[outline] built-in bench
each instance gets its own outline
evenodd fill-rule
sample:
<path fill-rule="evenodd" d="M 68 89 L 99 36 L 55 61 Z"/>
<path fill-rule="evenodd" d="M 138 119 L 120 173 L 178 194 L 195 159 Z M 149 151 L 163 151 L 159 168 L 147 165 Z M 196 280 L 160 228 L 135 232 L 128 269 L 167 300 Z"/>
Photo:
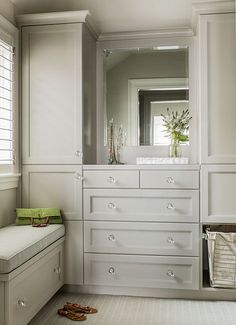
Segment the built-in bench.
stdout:
<path fill-rule="evenodd" d="M 28 226 L 18 226 L 12 225 L 0 229 L 0 325 L 26 325 L 42 307 L 64 283 L 63 280 L 63 246 L 65 230 L 64 225 L 50 225 L 46 227 L 40 228 Z"/>

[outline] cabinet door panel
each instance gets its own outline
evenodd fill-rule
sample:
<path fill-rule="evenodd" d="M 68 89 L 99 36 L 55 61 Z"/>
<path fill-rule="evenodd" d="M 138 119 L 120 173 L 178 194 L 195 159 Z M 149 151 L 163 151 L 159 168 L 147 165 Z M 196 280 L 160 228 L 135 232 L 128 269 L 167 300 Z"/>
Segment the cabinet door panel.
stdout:
<path fill-rule="evenodd" d="M 63 251 L 63 246 L 59 246 L 49 253 L 6 284 L 8 296 L 6 296 L 7 324 L 16 325 L 26 325 L 34 316 L 56 292 L 64 283 Z"/>
<path fill-rule="evenodd" d="M 82 181 L 79 179 L 82 172 L 82 166 L 59 166 L 51 165 L 49 166 L 23 166 L 23 206 L 35 208 L 40 207 L 57 207 L 61 209 L 65 220 L 78 220 L 82 219 Z"/>
<path fill-rule="evenodd" d="M 236 120 L 236 112 L 235 108 L 236 96 L 236 59 L 235 14 L 231 13 L 226 14 L 202 15 L 200 19 L 200 65 L 201 69 L 200 73 L 201 119 L 201 148 L 202 162 L 207 163 L 236 163 L 236 151 L 235 140 L 236 134 L 235 130 Z"/>
<path fill-rule="evenodd" d="M 219 166 L 203 166 L 201 172 L 202 184 L 201 199 L 202 205 L 201 218 L 203 222 L 216 223 L 236 223 L 236 202 L 235 198 L 236 174 L 236 166 L 223 165 Z"/>
<path fill-rule="evenodd" d="M 82 89 L 81 82 L 82 78 L 81 63 L 81 33 L 82 28 L 81 24 L 66 24 L 68 25 L 36 26 L 23 28 L 22 37 L 22 112 L 23 150 L 23 164 L 53 164 L 82 163 L 82 155 L 77 152 L 82 150 L 82 140 L 81 136 L 82 130 Z"/>

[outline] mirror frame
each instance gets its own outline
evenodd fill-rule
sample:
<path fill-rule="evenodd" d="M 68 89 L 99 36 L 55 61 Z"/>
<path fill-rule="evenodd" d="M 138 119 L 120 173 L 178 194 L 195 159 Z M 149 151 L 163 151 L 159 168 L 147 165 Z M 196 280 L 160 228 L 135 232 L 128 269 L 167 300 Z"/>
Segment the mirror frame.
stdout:
<path fill-rule="evenodd" d="M 188 47 L 188 58 L 189 74 L 188 78 L 189 82 L 189 101 L 190 113 L 192 117 L 190 124 L 189 153 L 190 163 L 198 163 L 198 154 L 197 150 L 198 146 L 198 141 L 196 97 L 196 58 L 194 54 L 194 39 L 192 30 L 186 29 L 182 29 L 179 31 L 162 31 L 150 32 L 111 33 L 105 34 L 100 36 L 97 43 L 97 75 L 96 79 L 97 89 L 97 164 L 106 164 L 107 150 L 105 146 L 106 142 L 105 131 L 107 125 L 106 116 L 106 74 L 104 60 L 104 52 L 107 50 L 128 50 L 134 48 L 150 48 L 160 46 L 175 46 L 175 45 Z M 137 146 L 128 147 L 127 145 L 126 151 L 132 151 L 132 155 L 140 156 L 145 150 L 145 146 Z M 146 148 L 150 155 L 157 156 L 157 150 L 159 146 L 148 146 L 151 148 Z"/>

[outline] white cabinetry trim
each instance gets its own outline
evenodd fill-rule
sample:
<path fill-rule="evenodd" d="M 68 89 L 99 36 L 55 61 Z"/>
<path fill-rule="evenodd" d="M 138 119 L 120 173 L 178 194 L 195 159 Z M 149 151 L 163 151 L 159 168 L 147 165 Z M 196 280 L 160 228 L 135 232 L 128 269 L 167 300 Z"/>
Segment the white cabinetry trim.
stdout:
<path fill-rule="evenodd" d="M 15 174 L 0 174 L 0 190 L 5 190 L 9 189 L 16 188 L 18 187 L 19 179 L 21 175 L 22 174 L 17 173 Z"/>

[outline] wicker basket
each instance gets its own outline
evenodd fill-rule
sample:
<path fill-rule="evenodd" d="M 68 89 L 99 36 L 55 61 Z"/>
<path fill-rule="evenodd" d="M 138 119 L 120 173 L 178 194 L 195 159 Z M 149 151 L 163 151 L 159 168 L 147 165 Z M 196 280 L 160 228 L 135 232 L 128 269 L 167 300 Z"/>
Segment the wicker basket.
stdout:
<path fill-rule="evenodd" d="M 209 266 L 210 283 L 212 287 L 236 288 L 236 233 L 212 232 L 214 231 L 207 231 L 208 248 Z"/>

